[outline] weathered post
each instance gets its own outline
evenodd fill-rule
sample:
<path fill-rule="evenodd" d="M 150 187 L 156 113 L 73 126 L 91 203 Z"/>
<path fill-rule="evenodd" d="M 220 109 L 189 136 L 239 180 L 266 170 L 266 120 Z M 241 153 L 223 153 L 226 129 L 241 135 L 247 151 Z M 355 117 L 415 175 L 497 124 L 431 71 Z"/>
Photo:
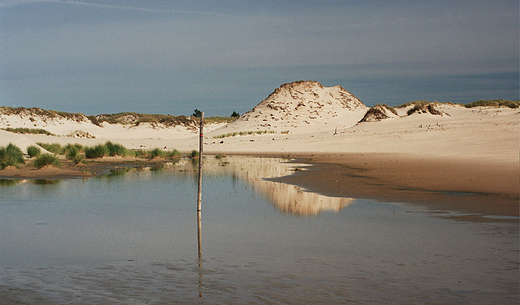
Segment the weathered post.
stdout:
<path fill-rule="evenodd" d="M 200 121 L 200 132 L 199 151 L 199 155 L 198 178 L 198 190 L 197 209 L 198 231 L 198 253 L 199 261 L 202 257 L 201 248 L 201 208 L 202 186 L 202 175 L 203 153 L 203 127 L 204 113 L 202 111 Z"/>

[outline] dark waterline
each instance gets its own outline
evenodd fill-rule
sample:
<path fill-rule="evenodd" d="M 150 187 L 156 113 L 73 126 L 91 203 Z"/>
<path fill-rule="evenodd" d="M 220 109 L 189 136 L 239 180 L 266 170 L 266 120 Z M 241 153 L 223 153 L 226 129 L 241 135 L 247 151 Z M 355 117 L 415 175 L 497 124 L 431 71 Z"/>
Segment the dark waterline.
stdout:
<path fill-rule="evenodd" d="M 474 223 L 440 218 L 434 213 L 411 205 L 344 198 L 333 198 L 310 193 L 296 187 L 259 179 L 290 173 L 290 165 L 271 159 L 237 158 L 227 159 L 228 164 L 213 160 L 207 166 L 204 178 L 202 261 L 197 260 L 196 175 L 190 168 L 167 168 L 155 171 L 130 171 L 123 175 L 85 180 L 65 180 L 52 184 L 21 183 L 0 188 L 0 304 L 40 300 L 44 303 L 106 304 L 193 302 L 203 300 L 209 303 L 382 303 L 404 303 L 513 304 L 519 302 L 518 223 Z"/>

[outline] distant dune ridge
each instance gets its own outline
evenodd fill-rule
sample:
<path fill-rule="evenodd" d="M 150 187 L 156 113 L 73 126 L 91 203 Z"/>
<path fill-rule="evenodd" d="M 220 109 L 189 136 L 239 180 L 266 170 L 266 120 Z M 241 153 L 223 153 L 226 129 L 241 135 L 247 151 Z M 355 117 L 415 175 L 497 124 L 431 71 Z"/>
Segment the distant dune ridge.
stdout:
<path fill-rule="evenodd" d="M 485 158 L 518 164 L 518 150 L 519 114 L 518 101 L 479 101 L 466 106 L 447 103 L 412 102 L 395 108 L 380 104 L 369 108 L 351 93 L 340 86 L 326 87 L 316 81 L 298 81 L 283 84 L 252 109 L 235 120 L 231 119 L 208 121 L 204 126 L 205 151 L 216 153 L 395 153 L 425 157 Z M 149 148 L 174 149 L 187 152 L 198 148 L 198 120 L 194 117 L 129 113 L 91 116 L 31 108 L 0 107 L 0 147 L 12 142 L 24 150 L 27 146 L 37 142 L 66 144 L 78 142 L 85 145 L 94 145 L 108 140 L 125 145 L 129 149 Z M 54 135 L 11 133 L 6 128 L 42 129 Z"/>

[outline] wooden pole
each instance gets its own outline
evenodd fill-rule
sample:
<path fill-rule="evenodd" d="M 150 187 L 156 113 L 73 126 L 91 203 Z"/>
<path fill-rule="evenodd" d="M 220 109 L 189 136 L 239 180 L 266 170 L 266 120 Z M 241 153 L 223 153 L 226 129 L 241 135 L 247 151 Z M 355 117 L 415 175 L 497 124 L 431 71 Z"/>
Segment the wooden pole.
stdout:
<path fill-rule="evenodd" d="M 200 122 L 200 132 L 199 151 L 199 155 L 198 178 L 198 189 L 197 208 L 198 230 L 198 253 L 199 261 L 202 257 L 201 248 L 201 208 L 202 186 L 202 175 L 203 153 L 203 128 L 204 112 L 202 112 Z"/>

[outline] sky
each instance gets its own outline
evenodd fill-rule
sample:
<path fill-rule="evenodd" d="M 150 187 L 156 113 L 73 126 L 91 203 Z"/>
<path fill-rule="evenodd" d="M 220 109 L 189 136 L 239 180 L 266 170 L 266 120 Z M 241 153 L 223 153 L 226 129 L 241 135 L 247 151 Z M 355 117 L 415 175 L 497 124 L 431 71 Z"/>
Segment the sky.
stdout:
<path fill-rule="evenodd" d="M 519 100 L 519 0 L 356 1 L 234 0 L 175 1 L 171 0 L 0 0 L 0 106 L 33 107 L 92 115 L 125 112 L 183 115 L 191 115 L 195 108 L 204 111 L 206 116 L 229 116 L 234 110 L 241 114 L 253 108 L 282 84 L 300 80 L 315 80 L 326 86 L 340 85 L 370 107 L 378 103 L 394 106 L 417 100 L 464 103 L 485 99 Z"/>

